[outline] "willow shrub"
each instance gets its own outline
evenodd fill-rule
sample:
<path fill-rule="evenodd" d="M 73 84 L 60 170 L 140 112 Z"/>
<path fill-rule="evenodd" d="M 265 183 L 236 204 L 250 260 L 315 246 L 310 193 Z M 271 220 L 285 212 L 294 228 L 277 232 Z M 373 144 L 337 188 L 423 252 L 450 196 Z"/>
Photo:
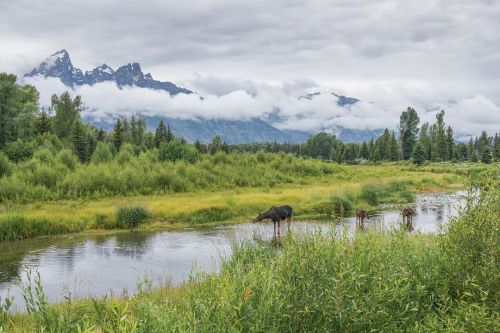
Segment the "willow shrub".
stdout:
<path fill-rule="evenodd" d="M 500 191 L 499 187 L 488 185 L 481 190 L 479 196 L 469 195 L 465 206 L 460 217 L 451 220 L 447 231 L 441 239 L 442 250 L 447 259 L 444 268 L 444 273 L 449 279 L 449 292 L 455 298 L 478 304 L 485 302 L 492 306 L 498 306 L 500 299 L 500 274 L 499 269 L 500 247 Z"/>
<path fill-rule="evenodd" d="M 259 153 L 266 162 L 259 162 L 255 155 L 247 153 L 229 154 L 219 152 L 212 155 L 206 154 L 200 156 L 189 147 L 171 150 L 172 155 L 164 161 L 165 157 L 160 158 L 162 150 L 154 150 L 136 155 L 126 144 L 114 159 L 106 162 L 108 155 L 102 145 L 99 150 L 103 156 L 92 158 L 93 162 L 88 164 L 74 163 L 73 156 L 67 151 L 56 154 L 46 147 L 35 152 L 32 159 L 9 166 L 10 171 L 0 178 L 0 201 L 11 201 L 26 202 L 44 200 L 91 198 L 145 194 L 158 194 L 172 192 L 184 192 L 198 190 L 216 190 L 240 187 L 262 187 L 271 188 L 280 184 L 305 183 L 323 177 L 341 176 L 346 171 L 343 167 L 315 160 L 283 154 Z M 16 188 L 12 188 L 10 182 L 17 183 Z M 187 158 L 179 158 L 182 154 L 187 154 Z M 43 196 L 37 195 L 40 188 Z"/>
<path fill-rule="evenodd" d="M 0 177 L 4 176 L 8 176 L 12 172 L 13 166 L 12 164 L 7 157 L 1 150 L 0 153 Z"/>

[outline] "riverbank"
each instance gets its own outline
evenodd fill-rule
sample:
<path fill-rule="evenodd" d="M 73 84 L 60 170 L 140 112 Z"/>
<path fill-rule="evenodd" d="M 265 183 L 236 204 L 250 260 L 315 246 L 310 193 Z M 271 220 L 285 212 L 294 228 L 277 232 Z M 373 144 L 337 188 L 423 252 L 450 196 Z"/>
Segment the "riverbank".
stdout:
<path fill-rule="evenodd" d="M 120 224 L 116 213 L 122 206 L 143 209 L 148 215 L 137 228 L 142 229 L 172 229 L 188 227 L 208 227 L 221 224 L 234 223 L 250 220 L 257 212 L 265 210 L 274 204 L 288 203 L 294 207 L 294 214 L 297 219 L 309 219 L 316 218 L 331 219 L 338 215 L 346 215 L 351 213 L 354 206 L 372 210 L 378 208 L 385 203 L 405 204 L 414 200 L 413 193 L 421 191 L 432 191 L 455 190 L 462 187 L 468 169 L 460 166 L 414 168 L 407 164 L 390 164 L 363 166 L 342 166 L 340 172 L 310 180 L 305 184 L 280 185 L 273 188 L 243 188 L 215 191 L 202 191 L 187 193 L 176 193 L 154 196 L 113 197 L 96 200 L 66 200 L 26 204 L 4 203 L 0 210 L 0 240 L 14 240 L 79 232 L 97 232 L 126 228 L 129 224 Z"/>
<path fill-rule="evenodd" d="M 27 300 L 33 300 L 31 312 L 25 315 L 10 315 L 2 312 L 3 325 L 8 332 L 39 331 L 43 326 L 46 331 L 70 332 L 74 331 L 147 332 L 189 331 L 194 332 L 231 331 L 279 332 L 296 331 L 388 331 L 423 332 L 431 331 L 448 332 L 493 332 L 499 330 L 498 249 L 500 191 L 495 187 L 483 192 L 462 211 L 460 217 L 451 221 L 446 233 L 438 235 L 408 233 L 402 230 L 361 232 L 352 237 L 345 234 L 310 234 L 298 237 L 288 233 L 280 242 L 262 242 L 242 245 L 235 249 L 229 261 L 224 263 L 219 275 L 198 275 L 182 286 L 152 289 L 145 282 L 135 297 L 73 301 L 53 306 L 46 303 L 39 288 L 33 288 L 27 295 Z"/>

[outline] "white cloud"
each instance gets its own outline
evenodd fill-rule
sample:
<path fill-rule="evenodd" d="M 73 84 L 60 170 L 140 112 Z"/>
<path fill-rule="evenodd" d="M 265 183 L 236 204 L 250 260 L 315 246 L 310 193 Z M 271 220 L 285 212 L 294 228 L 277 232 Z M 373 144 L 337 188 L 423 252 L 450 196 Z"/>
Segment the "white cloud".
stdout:
<path fill-rule="evenodd" d="M 377 89 L 373 91 L 363 90 L 366 96 L 378 98 L 373 102 L 358 95 L 362 100 L 348 108 L 336 105 L 337 99 L 331 94 L 332 88 L 317 86 L 308 81 L 301 83 L 284 82 L 272 85 L 257 82 L 236 80 L 212 76 L 207 78 L 196 76 L 197 87 L 206 87 L 203 100 L 194 94 L 189 95 L 181 94 L 172 97 L 166 92 L 133 87 L 118 88 L 114 83 L 100 83 L 93 86 L 81 86 L 70 92 L 74 95 L 80 95 L 88 109 L 86 113 L 99 120 L 111 121 L 110 115 L 128 115 L 139 113 L 146 115 L 159 115 L 173 118 L 188 119 L 204 118 L 213 119 L 246 120 L 253 118 L 267 118 L 272 114 L 281 118 L 273 124 L 279 128 L 314 132 L 319 130 L 334 131 L 338 127 L 353 129 L 376 129 L 383 128 L 396 129 L 400 113 L 408 106 L 414 106 L 420 114 L 422 122 L 435 122 L 435 113 L 443 108 L 446 112 L 445 120 L 462 136 L 477 135 L 485 129 L 489 134 L 500 130 L 500 107 L 482 94 L 450 101 L 445 92 L 426 91 L 422 86 L 414 95 L 405 92 L 409 87 L 401 87 L 400 91 L 394 88 L 389 90 Z M 61 83 L 59 79 L 26 78 L 24 81 L 35 85 L 41 93 L 41 105 L 50 104 L 50 96 L 54 93 L 60 94 L 68 88 Z M 421 99 L 432 97 L 435 102 L 433 111 L 425 111 Z M 320 90 L 321 94 L 309 100 L 296 98 L 300 95 Z M 406 98 L 393 98 L 402 95 L 410 96 Z M 443 98 L 437 99 L 441 92 Z M 305 90 L 299 95 L 300 88 Z"/>

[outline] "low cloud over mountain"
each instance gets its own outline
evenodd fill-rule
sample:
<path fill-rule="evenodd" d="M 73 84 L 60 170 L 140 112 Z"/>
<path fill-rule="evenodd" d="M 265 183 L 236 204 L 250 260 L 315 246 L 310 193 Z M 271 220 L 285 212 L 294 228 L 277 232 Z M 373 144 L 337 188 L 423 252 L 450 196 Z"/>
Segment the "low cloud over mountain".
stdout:
<path fill-rule="evenodd" d="M 500 108 L 492 101 L 481 95 L 427 105 L 423 103 L 426 99 L 439 100 L 438 92 L 419 91 L 418 98 L 390 99 L 396 93 L 381 90 L 369 91 L 354 87 L 358 93 L 353 97 L 346 96 L 330 87 L 324 87 L 311 80 L 287 81 L 273 84 L 215 76 L 197 76 L 183 83 L 190 88 L 182 88 L 173 83 L 153 80 L 151 74 L 144 74 L 137 63 L 125 65 L 115 71 L 105 64 L 85 73 L 74 67 L 67 51 L 63 50 L 54 54 L 26 75 L 24 80 L 35 85 L 41 92 L 42 104 L 48 105 L 51 95 L 70 89 L 73 94 L 81 95 L 88 108 L 84 116 L 95 123 L 111 124 L 116 116 L 138 114 L 155 119 L 159 117 L 195 122 L 176 123 L 180 127 L 198 132 L 203 128 L 203 121 L 212 120 L 211 129 L 217 128 L 214 124 L 221 125 L 220 131 L 207 132 L 203 137 L 205 141 L 210 134 L 221 134 L 236 122 L 248 122 L 240 126 L 248 128 L 248 123 L 258 119 L 262 122 L 252 124 L 252 131 L 259 131 L 258 124 L 270 125 L 273 130 L 263 125 L 260 130 L 274 133 L 274 129 L 283 132 L 278 135 L 247 135 L 245 140 L 303 141 L 307 134 L 322 131 L 333 133 L 348 141 L 364 140 L 376 135 L 384 128 L 396 129 L 400 112 L 408 106 L 416 107 L 423 121 L 433 121 L 436 111 L 446 109 L 446 121 L 453 126 L 461 136 L 476 135 L 482 130 L 497 131 L 500 123 Z M 410 84 L 405 87 L 400 87 L 401 91 L 419 88 Z M 196 135 L 192 136 L 185 130 L 183 135 L 193 139 L 200 139 Z M 234 141 L 231 136 L 228 141 Z"/>

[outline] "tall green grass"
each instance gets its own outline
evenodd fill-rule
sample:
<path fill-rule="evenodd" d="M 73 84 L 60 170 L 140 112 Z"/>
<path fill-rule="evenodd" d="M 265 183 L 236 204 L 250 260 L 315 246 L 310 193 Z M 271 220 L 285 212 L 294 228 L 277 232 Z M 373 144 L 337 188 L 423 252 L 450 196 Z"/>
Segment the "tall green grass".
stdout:
<path fill-rule="evenodd" d="M 258 244 L 242 244 L 236 248 L 230 260 L 224 263 L 219 275 L 197 275 L 184 286 L 145 291 L 130 299 L 102 299 L 78 303 L 70 303 L 32 311 L 28 315 L 13 317 L 9 327 L 18 332 L 28 328 L 42 332 L 44 327 L 57 327 L 60 332 L 86 331 L 109 332 L 494 332 L 500 331 L 499 300 L 499 261 L 498 239 L 500 223 L 500 189 L 494 188 L 481 192 L 480 197 L 472 198 L 459 217 L 451 221 L 448 229 L 439 235 L 412 234 L 402 230 L 361 232 L 352 237 L 341 232 L 325 234 L 316 233 L 299 236 L 288 234 L 279 242 L 262 242 Z"/>
<path fill-rule="evenodd" d="M 225 154 L 220 152 L 213 155 L 206 154 L 189 160 L 163 158 L 157 151 L 143 152 L 138 157 L 124 153 L 113 160 L 96 163 L 82 164 L 68 151 L 62 151 L 55 156 L 49 149 L 41 149 L 35 153 L 31 160 L 14 164 L 9 162 L 4 155 L 0 156 L 0 202 L 12 202 L 23 203 L 41 201 L 72 199 L 96 199 L 106 197 L 173 193 L 203 190 L 217 190 L 244 187 L 274 187 L 281 184 L 306 183 L 325 177 L 334 177 L 346 173 L 346 169 L 341 166 L 325 162 L 284 154 L 259 153 L 260 155 L 247 153 Z M 265 162 L 259 162 L 257 156 L 264 158 Z"/>
<path fill-rule="evenodd" d="M 30 220 L 18 215 L 13 215 L 0 221 L 0 241 L 9 241 L 25 239 L 40 236 L 48 236 L 82 231 L 86 224 L 80 221 L 75 221 L 71 223 L 48 220 L 39 218 Z"/>

